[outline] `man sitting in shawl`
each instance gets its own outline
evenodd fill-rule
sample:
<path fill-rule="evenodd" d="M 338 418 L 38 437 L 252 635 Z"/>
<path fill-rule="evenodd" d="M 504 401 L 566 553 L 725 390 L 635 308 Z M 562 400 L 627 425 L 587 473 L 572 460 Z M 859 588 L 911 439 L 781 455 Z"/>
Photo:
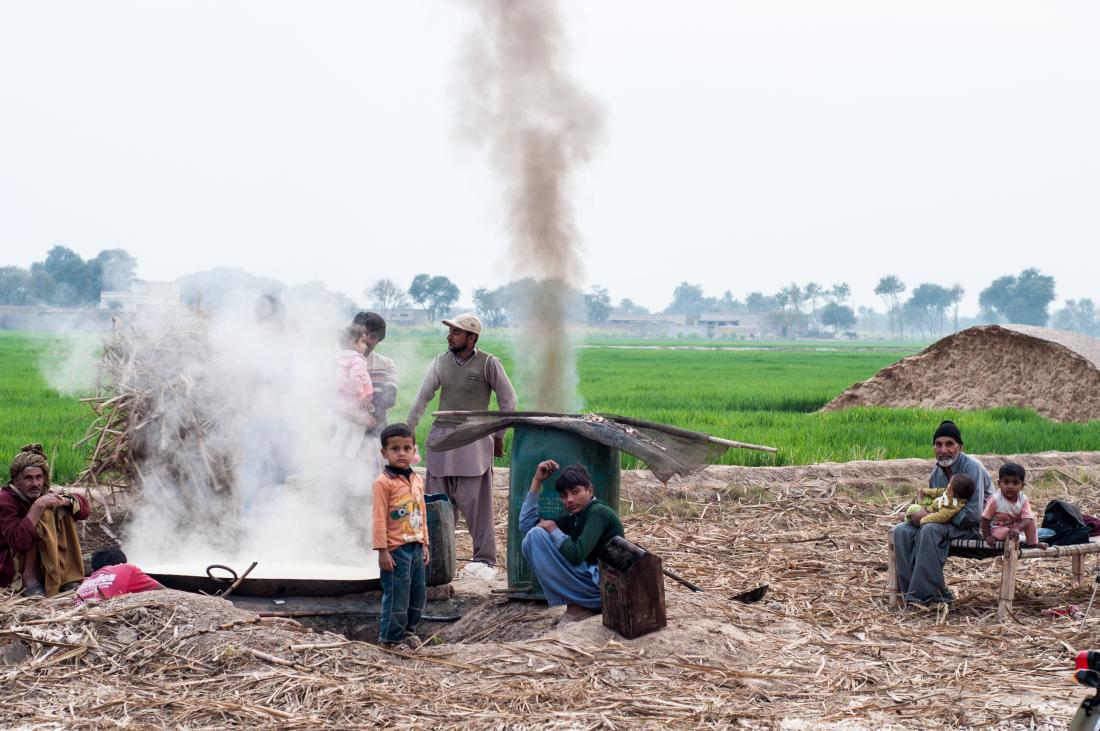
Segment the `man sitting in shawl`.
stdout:
<path fill-rule="evenodd" d="M 51 491 L 49 465 L 41 445 L 29 443 L 12 459 L 10 467 L 10 482 L 0 490 L 0 588 L 11 586 L 17 575 L 21 577 L 22 593 L 26 596 L 49 596 L 76 588 L 84 578 L 84 570 L 76 523 L 90 516 L 90 504 L 83 495 Z"/>

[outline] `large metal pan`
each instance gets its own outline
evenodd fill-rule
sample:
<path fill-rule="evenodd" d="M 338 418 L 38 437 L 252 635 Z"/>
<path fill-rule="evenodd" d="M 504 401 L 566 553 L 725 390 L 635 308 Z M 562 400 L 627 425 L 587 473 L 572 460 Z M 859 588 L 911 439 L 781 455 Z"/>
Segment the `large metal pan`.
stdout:
<path fill-rule="evenodd" d="M 368 569 L 357 571 L 348 576 L 318 579 L 314 578 L 272 578 L 261 573 L 259 569 L 246 577 L 234 591 L 234 595 L 257 597 L 282 597 L 291 596 L 314 597 L 328 597 L 367 592 L 382 589 L 375 567 L 372 572 Z M 200 569 L 185 572 L 174 566 L 159 570 L 155 565 L 145 572 L 167 588 L 199 593 L 219 594 L 229 588 L 237 578 L 237 572 L 226 566 L 214 563 L 204 572 Z"/>

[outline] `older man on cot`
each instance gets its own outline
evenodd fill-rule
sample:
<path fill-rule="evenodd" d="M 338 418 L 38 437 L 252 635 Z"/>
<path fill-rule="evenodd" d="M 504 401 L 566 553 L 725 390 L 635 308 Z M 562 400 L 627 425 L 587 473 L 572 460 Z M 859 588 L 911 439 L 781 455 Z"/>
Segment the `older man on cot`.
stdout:
<path fill-rule="evenodd" d="M 41 444 L 28 444 L 12 459 L 9 471 L 11 481 L 0 490 L 0 587 L 11 586 L 17 574 L 21 579 L 22 594 L 26 596 L 49 596 L 76 588 L 84 578 L 84 569 L 76 522 L 88 518 L 91 512 L 88 500 L 78 493 L 54 492 L 50 486 L 50 468 Z"/>
<path fill-rule="evenodd" d="M 974 493 L 963 508 L 946 523 L 929 522 L 916 526 L 907 521 L 898 524 L 892 529 L 898 589 L 906 602 L 926 604 L 953 602 L 954 596 L 946 586 L 943 571 L 948 555 L 950 541 L 957 539 L 980 539 L 979 523 L 982 510 L 992 491 L 992 478 L 981 463 L 962 452 L 963 442 L 960 430 L 953 421 L 943 421 L 935 431 L 932 446 L 937 460 L 927 484 L 933 488 L 945 488 L 955 474 L 965 474 L 974 481 Z"/>

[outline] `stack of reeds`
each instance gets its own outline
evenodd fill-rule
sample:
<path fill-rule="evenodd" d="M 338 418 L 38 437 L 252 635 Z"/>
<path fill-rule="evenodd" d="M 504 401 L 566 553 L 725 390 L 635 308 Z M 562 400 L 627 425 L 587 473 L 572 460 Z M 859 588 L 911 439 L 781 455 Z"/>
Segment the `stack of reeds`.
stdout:
<path fill-rule="evenodd" d="M 81 444 L 92 444 L 89 466 L 77 477 L 77 484 L 101 488 L 114 497 L 118 491 L 144 481 L 143 465 L 154 461 L 161 475 L 182 487 L 199 483 L 231 488 L 233 477 L 233 456 L 215 435 L 219 409 L 228 402 L 232 386 L 209 376 L 209 320 L 200 313 L 187 310 L 148 327 L 132 326 L 117 329 L 104 344 L 95 397 L 84 399 L 96 414 Z"/>

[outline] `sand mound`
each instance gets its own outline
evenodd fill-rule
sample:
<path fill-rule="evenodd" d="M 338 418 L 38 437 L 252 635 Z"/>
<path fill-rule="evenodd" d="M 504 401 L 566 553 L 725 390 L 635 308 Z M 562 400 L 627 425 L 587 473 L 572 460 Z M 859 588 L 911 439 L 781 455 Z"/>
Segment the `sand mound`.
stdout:
<path fill-rule="evenodd" d="M 940 340 L 924 350 L 878 372 L 874 377 L 849 388 L 821 409 L 827 411 L 862 406 L 915 407 L 933 409 L 980 409 L 1007 406 L 1027 408 L 1056 421 L 1086 421 L 1100 419 L 1100 340 L 1070 332 L 1022 325 L 990 326 L 972 327 Z"/>

